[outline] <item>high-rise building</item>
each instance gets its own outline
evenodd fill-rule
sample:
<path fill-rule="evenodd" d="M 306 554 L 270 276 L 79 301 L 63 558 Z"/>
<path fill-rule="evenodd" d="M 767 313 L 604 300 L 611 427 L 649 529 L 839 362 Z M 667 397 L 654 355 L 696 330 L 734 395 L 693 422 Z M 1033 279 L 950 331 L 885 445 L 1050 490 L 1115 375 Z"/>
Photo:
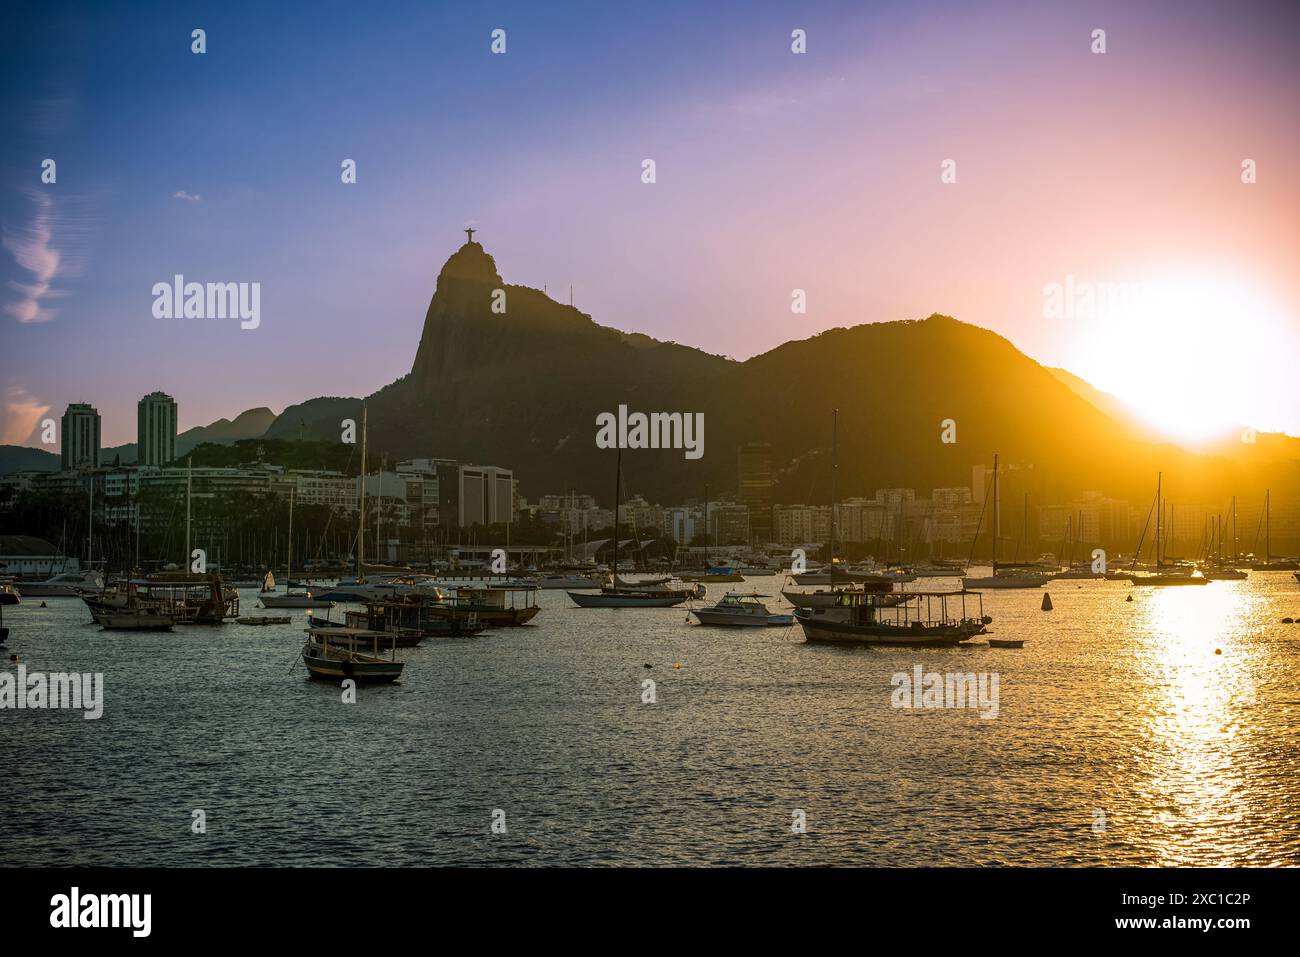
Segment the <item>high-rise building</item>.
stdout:
<path fill-rule="evenodd" d="M 177 408 L 175 400 L 168 395 L 156 391 L 145 396 L 138 402 L 137 417 L 137 465 L 165 466 L 176 458 Z"/>
<path fill-rule="evenodd" d="M 511 470 L 490 466 L 460 465 L 459 470 L 458 523 L 463 529 L 475 525 L 504 524 L 514 520 L 514 478 Z"/>
<path fill-rule="evenodd" d="M 88 404 L 74 403 L 69 405 L 62 418 L 61 466 L 63 470 L 98 467 L 100 463 L 101 419 L 97 410 Z"/>
<path fill-rule="evenodd" d="M 749 518 L 749 537 L 756 542 L 767 542 L 772 540 L 772 501 L 775 481 L 772 445 L 765 443 L 749 443 L 738 448 L 738 503 L 747 507 Z"/>

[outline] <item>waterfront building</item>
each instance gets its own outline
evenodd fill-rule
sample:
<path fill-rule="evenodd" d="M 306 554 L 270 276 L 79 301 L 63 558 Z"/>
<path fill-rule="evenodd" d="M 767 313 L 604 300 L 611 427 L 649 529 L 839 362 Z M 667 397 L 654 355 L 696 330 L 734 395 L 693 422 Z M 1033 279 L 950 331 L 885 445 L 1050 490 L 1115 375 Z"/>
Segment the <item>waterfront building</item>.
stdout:
<path fill-rule="evenodd" d="M 458 525 L 463 528 L 478 525 L 502 524 L 513 521 L 514 511 L 514 476 L 511 470 L 493 466 L 461 465 L 458 471 Z"/>
<path fill-rule="evenodd" d="M 101 417 L 97 410 L 88 404 L 74 403 L 68 406 L 61 420 L 61 466 L 63 470 L 99 467 L 101 455 Z"/>
<path fill-rule="evenodd" d="M 772 445 L 765 443 L 748 443 L 738 448 L 738 502 L 747 508 L 749 528 L 744 540 L 766 542 L 772 538 L 771 518 L 775 478 Z"/>
<path fill-rule="evenodd" d="M 145 396 L 139 401 L 137 409 L 137 464 L 143 466 L 165 466 L 176 458 L 177 406 L 172 396 L 156 391 Z"/>

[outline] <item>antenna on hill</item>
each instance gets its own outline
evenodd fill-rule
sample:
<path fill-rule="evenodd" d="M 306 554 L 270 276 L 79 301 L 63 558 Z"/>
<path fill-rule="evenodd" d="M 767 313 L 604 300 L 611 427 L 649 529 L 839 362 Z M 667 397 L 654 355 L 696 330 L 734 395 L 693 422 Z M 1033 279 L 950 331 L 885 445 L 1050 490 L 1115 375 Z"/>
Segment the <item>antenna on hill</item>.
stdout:
<path fill-rule="evenodd" d="M 570 283 L 570 299 L 569 304 L 572 308 L 573 304 L 573 287 Z"/>

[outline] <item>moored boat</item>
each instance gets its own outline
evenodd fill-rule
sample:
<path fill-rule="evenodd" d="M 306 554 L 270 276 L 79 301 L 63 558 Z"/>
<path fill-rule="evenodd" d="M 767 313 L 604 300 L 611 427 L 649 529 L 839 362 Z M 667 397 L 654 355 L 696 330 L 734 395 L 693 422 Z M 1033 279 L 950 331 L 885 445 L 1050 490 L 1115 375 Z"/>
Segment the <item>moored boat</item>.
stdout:
<path fill-rule="evenodd" d="M 998 546 L 1001 523 L 999 477 L 999 456 L 995 452 L 992 479 L 992 491 L 993 515 L 991 529 L 992 553 L 991 576 L 963 576 L 962 581 L 963 589 L 1024 589 L 1041 587 L 1051 579 L 1056 569 L 1049 571 L 1032 566 L 1010 565 L 998 563 Z M 982 509 L 971 548 L 972 558 L 982 525 L 983 514 Z"/>
<path fill-rule="evenodd" d="M 878 606 L 870 593 L 842 593 L 832 606 L 797 609 L 795 616 L 809 642 L 909 646 L 950 645 L 960 644 L 983 632 L 991 619 L 983 614 L 982 597 L 979 593 L 962 590 L 953 592 L 916 592 L 907 594 L 907 601 L 891 606 Z M 960 602 L 960 614 L 949 615 L 948 601 Z M 968 608 L 968 601 L 973 598 L 978 603 L 976 609 Z"/>
<path fill-rule="evenodd" d="M 536 587 L 474 587 L 458 589 L 453 597 L 443 601 L 427 603 L 426 610 L 429 617 L 477 623 L 487 626 L 509 627 L 523 625 L 532 620 L 541 610 L 536 599 Z"/>
<path fill-rule="evenodd" d="M 91 570 L 82 572 L 62 572 L 40 582 L 15 582 L 15 588 L 23 598 L 77 597 L 82 594 L 102 591 L 104 587 L 104 576 L 98 571 Z"/>
<path fill-rule="evenodd" d="M 621 447 L 616 454 L 616 478 L 614 504 L 615 525 L 613 541 L 612 584 L 595 593 L 568 591 L 569 598 L 580 608 L 650 607 L 671 607 L 703 594 L 704 585 L 695 583 L 690 591 L 669 588 L 666 579 L 653 583 L 624 584 L 618 574 L 619 511 L 621 504 Z"/>
<path fill-rule="evenodd" d="M 727 592 L 713 607 L 693 609 L 691 613 L 704 625 L 751 627 L 788 626 L 794 623 L 794 616 L 789 614 L 772 613 L 761 600 L 769 596 L 753 593 Z"/>
<path fill-rule="evenodd" d="M 351 679 L 359 683 L 386 683 L 396 681 L 403 673 L 404 663 L 395 659 L 396 644 L 392 643 L 392 656 L 388 661 L 379 656 L 380 640 L 384 639 L 387 644 L 390 637 L 380 633 L 349 629 L 330 629 L 308 628 L 309 637 L 302 648 L 302 659 L 312 679 L 335 682 Z M 368 654 L 355 649 L 364 644 L 371 645 L 372 653 Z"/>

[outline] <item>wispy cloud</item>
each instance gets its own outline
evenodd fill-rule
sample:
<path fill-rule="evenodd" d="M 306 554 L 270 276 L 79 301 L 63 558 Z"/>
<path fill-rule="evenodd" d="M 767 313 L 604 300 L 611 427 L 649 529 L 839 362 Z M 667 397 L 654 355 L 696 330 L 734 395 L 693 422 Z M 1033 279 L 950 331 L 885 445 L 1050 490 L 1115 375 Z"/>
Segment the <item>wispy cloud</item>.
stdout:
<path fill-rule="evenodd" d="M 3 237 L 3 247 L 12 254 L 18 265 L 32 274 L 31 282 L 10 281 L 10 285 L 21 294 L 21 298 L 6 305 L 5 311 L 21 323 L 43 322 L 53 318 L 55 313 L 43 303 L 55 295 L 50 286 L 59 273 L 62 258 L 59 251 L 54 245 L 54 201 L 46 191 L 33 194 L 38 209 L 28 227 L 12 227 L 5 225 Z"/>
<path fill-rule="evenodd" d="M 0 423 L 0 444 L 22 444 L 31 436 L 41 418 L 48 412 L 50 406 L 42 403 L 19 385 L 11 384 L 6 388 L 3 409 L 3 419 Z"/>
<path fill-rule="evenodd" d="M 202 201 L 201 195 L 197 194 L 191 194 L 183 190 L 179 190 L 173 193 L 173 198 L 179 199 L 192 204 L 196 204 Z"/>

